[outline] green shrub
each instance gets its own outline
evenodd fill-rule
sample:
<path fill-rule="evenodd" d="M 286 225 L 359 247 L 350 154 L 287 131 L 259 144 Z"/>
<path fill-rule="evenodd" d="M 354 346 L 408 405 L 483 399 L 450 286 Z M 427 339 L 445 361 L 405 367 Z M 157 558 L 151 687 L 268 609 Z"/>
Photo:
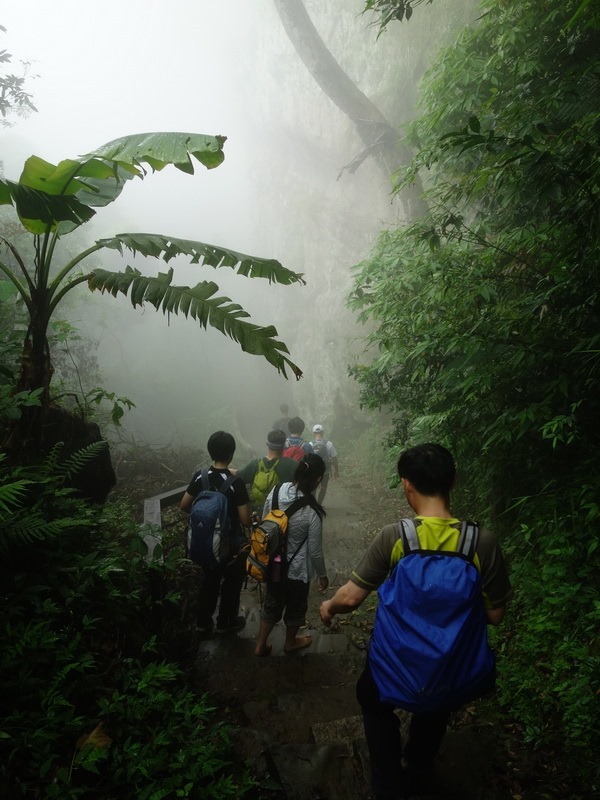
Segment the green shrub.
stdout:
<path fill-rule="evenodd" d="M 133 798 L 197 797 L 216 798 L 239 797 L 251 786 L 248 778 L 231 776 L 231 753 L 225 727 L 214 724 L 208 699 L 189 690 L 182 670 L 164 660 L 169 643 L 161 640 L 151 585 L 174 569 L 175 555 L 163 562 L 146 563 L 146 548 L 122 503 L 99 510 L 77 499 L 65 480 L 90 454 L 82 452 L 63 463 L 55 451 L 42 466 L 10 469 L 0 461 L 0 549 L 3 554 L 0 571 L 3 601 L 0 635 L 0 709 L 0 795 L 9 798 Z M 164 607 L 172 599 L 168 594 L 159 598 Z"/>

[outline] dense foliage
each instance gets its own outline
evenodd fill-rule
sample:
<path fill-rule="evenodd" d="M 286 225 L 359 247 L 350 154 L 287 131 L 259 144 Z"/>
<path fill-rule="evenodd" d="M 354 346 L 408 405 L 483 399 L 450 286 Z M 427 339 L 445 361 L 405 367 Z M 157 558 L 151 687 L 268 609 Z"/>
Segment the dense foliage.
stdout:
<path fill-rule="evenodd" d="M 13 70 L 13 55 L 3 48 L 0 52 L 0 126 L 8 126 L 12 123 L 7 119 L 12 115 L 25 116 L 36 109 L 33 103 L 31 93 L 26 90 L 29 64 L 21 61 L 20 74 L 16 74 Z M 6 33 L 6 28 L 0 24 L 0 33 Z"/>
<path fill-rule="evenodd" d="M 509 557 L 516 592 L 508 634 L 501 641 L 501 699 L 525 725 L 528 739 L 538 745 L 563 740 L 575 773 L 590 774 L 589 748 L 597 739 L 597 703 L 592 676 L 598 675 L 598 574 L 600 366 L 599 283 L 599 115 L 598 13 L 587 3 L 530 0 L 519 4 L 485 0 L 477 27 L 464 31 L 455 46 L 445 50 L 425 78 L 421 94 L 421 115 L 409 132 L 418 153 L 411 167 L 398 178 L 398 191 L 418 174 L 426 184 L 430 215 L 405 228 L 384 232 L 370 258 L 357 267 L 351 304 L 372 330 L 368 340 L 376 354 L 372 363 L 353 367 L 366 407 L 391 409 L 394 421 L 390 442 L 395 446 L 427 440 L 441 440 L 455 452 L 464 484 L 455 509 L 493 524 Z"/>
<path fill-rule="evenodd" d="M 241 797 L 250 785 L 244 776 L 233 778 L 228 765 L 231 749 L 225 728 L 214 723 L 208 698 L 190 690 L 180 669 L 167 659 L 174 646 L 160 630 L 174 631 L 180 612 L 178 595 L 155 591 L 176 568 L 178 548 L 165 553 L 164 563 L 145 561 L 146 546 L 129 520 L 129 509 L 122 504 L 99 510 L 77 499 L 66 485 L 70 475 L 82 467 L 105 443 L 99 443 L 66 459 L 57 447 L 40 467 L 9 468 L 0 460 L 0 532 L 2 613 L 0 629 L 0 709 L 0 793 L 3 798 L 104 798 Z"/>

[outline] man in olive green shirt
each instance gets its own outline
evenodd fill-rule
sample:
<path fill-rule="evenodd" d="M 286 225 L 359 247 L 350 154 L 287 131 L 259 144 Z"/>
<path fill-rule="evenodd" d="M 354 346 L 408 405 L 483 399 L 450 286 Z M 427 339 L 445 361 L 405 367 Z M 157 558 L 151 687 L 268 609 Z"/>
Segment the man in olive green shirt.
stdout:
<path fill-rule="evenodd" d="M 446 729 L 450 711 L 445 707 L 433 712 L 412 714 L 408 740 L 402 749 L 399 720 L 392 704 L 383 702 L 368 661 L 357 685 L 357 697 L 362 708 L 365 731 L 371 759 L 372 783 L 376 800 L 395 800 L 418 793 L 420 776 L 430 773 Z M 398 468 L 406 498 L 416 515 L 415 526 L 420 548 L 428 552 L 457 552 L 460 533 L 460 521 L 450 512 L 450 494 L 455 478 L 454 460 L 446 449 L 436 444 L 425 444 L 410 449 L 400 456 Z M 392 569 L 404 555 L 403 544 L 398 525 L 386 525 L 369 547 L 347 583 L 340 587 L 332 599 L 323 602 L 320 611 L 322 620 L 328 627 L 336 615 L 354 610 L 385 581 Z M 480 573 L 485 622 L 498 626 L 504 617 L 506 605 L 513 593 L 499 546 L 493 534 L 483 528 L 480 532 L 472 562 Z M 423 636 L 427 636 L 427 627 L 424 619 Z"/>
<path fill-rule="evenodd" d="M 244 467 L 238 470 L 231 469 L 231 473 L 242 479 L 249 489 L 253 510 L 261 516 L 264 503 L 271 489 L 276 485 L 286 482 L 293 481 L 298 462 L 290 458 L 284 458 L 282 454 L 285 447 L 286 435 L 283 430 L 271 430 L 267 437 L 267 456 L 254 459 Z M 258 475 L 259 471 L 263 473 L 262 485 Z"/>

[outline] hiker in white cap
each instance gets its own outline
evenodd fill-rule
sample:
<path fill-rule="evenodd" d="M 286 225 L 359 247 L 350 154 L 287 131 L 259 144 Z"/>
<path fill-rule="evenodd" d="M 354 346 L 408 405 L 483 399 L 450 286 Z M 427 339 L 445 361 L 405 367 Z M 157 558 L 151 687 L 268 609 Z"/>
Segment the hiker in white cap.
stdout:
<path fill-rule="evenodd" d="M 322 424 L 315 424 L 312 430 L 313 434 L 313 438 L 310 443 L 314 452 L 322 457 L 325 464 L 325 473 L 319 488 L 318 503 L 322 505 L 326 494 L 328 484 L 330 477 L 337 479 L 339 476 L 339 469 L 337 456 L 337 452 L 332 442 L 326 439 L 324 435 L 324 428 Z"/>

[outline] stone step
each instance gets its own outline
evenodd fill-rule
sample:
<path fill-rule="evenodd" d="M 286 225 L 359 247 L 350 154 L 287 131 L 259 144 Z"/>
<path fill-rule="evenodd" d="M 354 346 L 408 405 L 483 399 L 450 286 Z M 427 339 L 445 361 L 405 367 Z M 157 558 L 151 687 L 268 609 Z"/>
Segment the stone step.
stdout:
<path fill-rule="evenodd" d="M 348 653 L 359 654 L 362 648 L 355 646 L 350 638 L 344 634 L 336 633 L 324 633 L 308 626 L 304 627 L 300 630 L 299 635 L 310 635 L 312 639 L 312 644 L 305 648 L 289 653 L 284 653 L 285 627 L 281 623 L 276 625 L 269 638 L 272 649 L 269 657 L 283 657 L 296 659 L 312 655 L 322 655 Z M 215 634 L 201 642 L 198 649 L 198 657 L 203 658 L 209 657 L 219 660 L 228 660 L 234 657 L 243 658 L 249 656 L 255 657 L 254 652 L 257 634 L 248 627 L 244 630 L 233 634 Z"/>
<path fill-rule="evenodd" d="M 363 800 L 368 797 L 366 785 L 357 766 L 357 761 L 347 750 L 344 744 L 333 743 L 315 744 L 299 744 L 290 743 L 273 745 L 268 748 L 267 758 L 272 774 L 281 785 L 287 800 Z"/>

